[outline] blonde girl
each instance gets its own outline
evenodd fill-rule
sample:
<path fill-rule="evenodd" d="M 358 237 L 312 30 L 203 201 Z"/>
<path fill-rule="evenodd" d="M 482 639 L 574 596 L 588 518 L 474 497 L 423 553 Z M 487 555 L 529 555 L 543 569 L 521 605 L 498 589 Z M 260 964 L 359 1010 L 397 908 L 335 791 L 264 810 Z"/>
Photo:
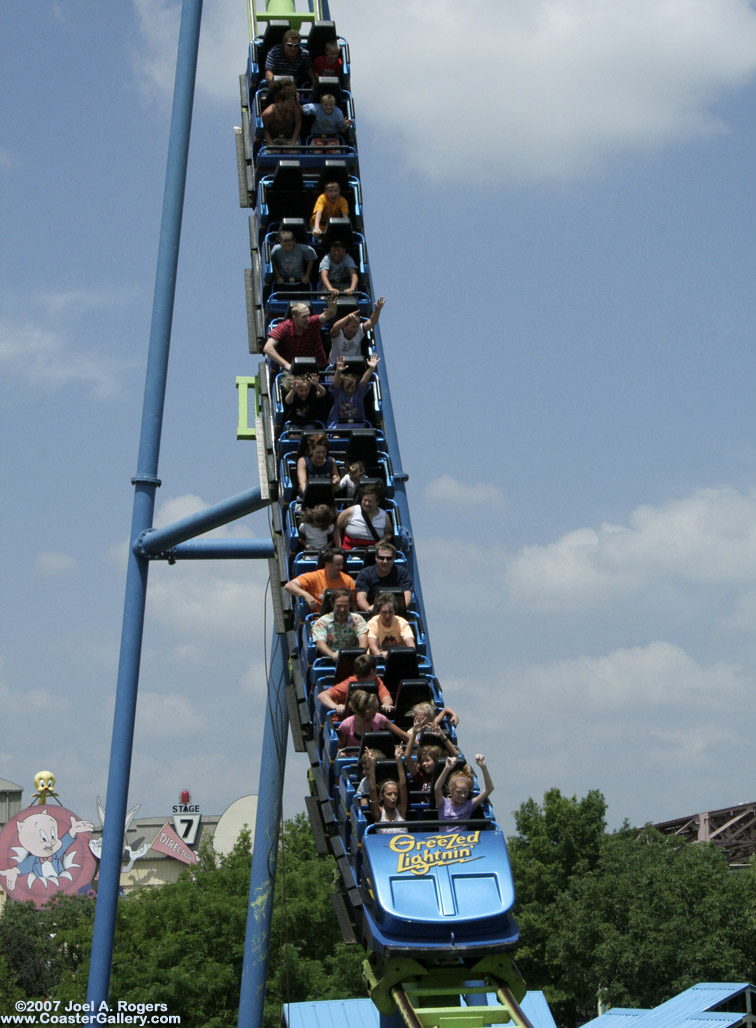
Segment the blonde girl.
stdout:
<path fill-rule="evenodd" d="M 475 796 L 471 796 L 474 785 L 474 778 L 472 770 L 467 764 L 461 769 L 455 771 L 456 757 L 448 756 L 444 767 L 436 782 L 434 793 L 439 821 L 464 821 L 469 819 L 477 808 L 490 796 L 494 788 L 484 755 L 478 753 L 475 759 L 484 779 L 484 788 Z M 448 796 L 444 796 L 444 788 L 448 778 Z M 451 827 L 445 831 L 452 831 Z"/>
<path fill-rule="evenodd" d="M 438 722 L 448 714 L 454 718 L 453 723 L 458 723 L 458 718 L 450 708 L 444 708 L 438 715 L 432 703 L 426 702 L 417 704 L 410 712 L 414 718 L 414 724 L 410 730 L 405 752 L 405 756 L 411 788 L 430 794 L 437 760 L 444 756 L 444 752 L 456 758 L 459 752 L 450 739 L 446 737 L 438 726 Z M 426 737 L 431 733 L 437 737 L 437 744 L 425 744 L 420 746 L 415 757 L 414 750 L 418 739 L 424 732 Z"/>

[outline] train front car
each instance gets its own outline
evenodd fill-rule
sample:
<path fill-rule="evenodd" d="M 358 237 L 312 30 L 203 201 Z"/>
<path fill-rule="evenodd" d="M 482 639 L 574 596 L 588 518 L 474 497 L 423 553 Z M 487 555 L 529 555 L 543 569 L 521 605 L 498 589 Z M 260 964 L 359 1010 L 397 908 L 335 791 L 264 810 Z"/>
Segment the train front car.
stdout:
<path fill-rule="evenodd" d="M 365 914 L 365 931 L 370 949 L 384 957 L 407 956 L 434 958 L 444 955 L 468 959 L 516 948 L 519 931 L 512 915 L 514 892 L 506 845 L 500 828 L 492 821 L 477 821 L 454 830 L 412 831 L 388 835 L 369 825 L 362 839 L 361 890 Z"/>
<path fill-rule="evenodd" d="M 514 891 L 505 839 L 486 800 L 468 821 L 439 822 L 433 787 L 408 792 L 407 821 L 389 830 L 373 821 L 360 782 L 365 772 L 360 759 L 367 744 L 377 753 L 384 780 L 396 772 L 395 736 L 375 731 L 352 750 L 339 736 L 337 711 L 326 709 L 316 697 L 351 674 L 355 655 L 341 650 L 335 659 L 316 648 L 311 629 L 316 616 L 306 598 L 284 588 L 301 575 L 311 575 L 324 563 L 316 551 L 302 550 L 299 531 L 303 501 L 296 468 L 312 430 L 327 435 L 329 458 L 345 466 L 356 457 L 366 465 L 368 479 L 378 481 L 396 565 L 414 578 L 410 604 L 399 588 L 400 610 L 412 629 L 415 645 L 378 657 L 377 672 L 392 696 L 391 721 L 406 731 L 413 723 L 413 704 L 428 703 L 438 712 L 439 728 L 451 751 L 462 750 L 433 665 L 398 444 L 395 439 L 387 372 L 390 363 L 376 319 L 368 325 L 357 361 L 361 375 L 374 355 L 381 359 L 365 398 L 365 421 L 353 424 L 301 426 L 288 422 L 281 369 L 269 355 L 259 366 L 260 417 L 258 442 L 261 474 L 272 498 L 272 525 L 277 557 L 270 565 L 277 632 L 286 634 L 292 679 L 286 690 L 295 747 L 310 757 L 308 810 L 319 850 L 336 856 L 340 874 L 335 904 L 345 938 L 366 948 L 366 977 L 377 1008 L 388 1014 L 406 1002 L 407 982 L 432 984 L 433 996 L 463 994 L 476 986 L 494 989 L 507 1005 L 501 1018 L 523 1024 L 517 1004 L 524 991 L 511 959 L 519 934 L 513 915 Z M 374 314 L 376 300 L 365 230 L 357 138 L 358 109 L 350 89 L 349 47 L 331 21 L 259 16 L 246 74 L 241 81 L 243 128 L 236 134 L 241 206 L 255 208 L 250 218 L 252 268 L 246 273 L 250 353 L 261 354 L 275 326 L 290 315 L 292 302 L 304 300 L 322 320 L 323 354 L 330 353 L 329 324 L 353 310 L 364 320 Z M 267 143 L 263 118 L 271 83 L 265 82 L 265 57 L 293 26 L 315 57 L 329 47 L 332 61 L 341 60 L 341 77 L 327 86 L 353 125 L 326 145 L 304 132 L 298 142 Z M 309 283 L 299 282 L 294 296 L 272 271 L 271 252 L 283 229 L 320 262 L 329 242 L 309 231 L 313 206 L 326 183 L 336 180 L 347 202 L 348 215 L 334 218 L 336 237 L 354 259 L 359 283 L 353 295 L 340 295 L 337 314 L 328 322 L 314 260 Z M 376 544 L 347 551 L 343 570 L 353 577 L 376 560 Z M 318 390 L 332 386 L 335 367 L 312 358 L 301 366 Z M 296 83 L 302 105 L 323 94 L 323 86 L 303 79 Z M 340 510 L 352 503 L 336 492 L 326 500 Z M 443 771 L 444 760 L 437 760 L 435 779 Z"/>

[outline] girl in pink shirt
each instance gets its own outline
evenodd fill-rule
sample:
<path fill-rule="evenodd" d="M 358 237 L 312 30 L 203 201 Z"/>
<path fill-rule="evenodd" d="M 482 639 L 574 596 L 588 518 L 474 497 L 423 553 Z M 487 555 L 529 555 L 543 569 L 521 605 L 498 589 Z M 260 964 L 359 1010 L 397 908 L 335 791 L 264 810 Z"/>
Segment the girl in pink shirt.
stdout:
<path fill-rule="evenodd" d="M 338 728 L 339 748 L 354 747 L 359 747 L 363 736 L 366 732 L 388 730 L 406 742 L 408 735 L 379 712 L 379 701 L 377 696 L 360 689 L 353 691 L 349 701 L 354 713 L 342 721 Z"/>

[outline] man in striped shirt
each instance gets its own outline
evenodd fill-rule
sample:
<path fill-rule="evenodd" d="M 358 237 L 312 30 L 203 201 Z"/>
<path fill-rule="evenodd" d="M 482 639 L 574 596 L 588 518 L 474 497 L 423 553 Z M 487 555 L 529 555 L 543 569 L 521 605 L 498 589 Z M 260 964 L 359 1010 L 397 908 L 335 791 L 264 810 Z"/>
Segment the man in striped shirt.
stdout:
<path fill-rule="evenodd" d="M 285 32 L 281 43 L 272 47 L 267 55 L 265 65 L 265 75 L 267 82 L 271 83 L 276 76 L 290 76 L 296 85 L 305 74 L 313 86 L 317 84 L 317 78 L 314 72 L 309 52 L 302 47 L 300 33 L 292 28 Z"/>

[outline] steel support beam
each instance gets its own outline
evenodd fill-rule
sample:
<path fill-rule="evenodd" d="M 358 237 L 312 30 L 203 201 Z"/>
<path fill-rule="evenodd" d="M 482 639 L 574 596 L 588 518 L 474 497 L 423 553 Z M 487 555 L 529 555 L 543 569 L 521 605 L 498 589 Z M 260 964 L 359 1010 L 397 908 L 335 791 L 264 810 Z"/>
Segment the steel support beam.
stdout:
<path fill-rule="evenodd" d="M 238 1020 L 238 1028 L 259 1028 L 263 1020 L 279 834 L 288 732 L 288 713 L 285 698 L 285 687 L 288 681 L 288 649 L 285 636 L 273 636 L 271 654 L 256 817 Z"/>
<path fill-rule="evenodd" d="M 261 490 L 258 488 L 245 491 L 160 529 L 147 528 L 134 543 L 134 548 L 146 557 L 155 556 L 178 544 L 233 521 L 247 514 L 269 506 L 270 501 L 262 497 Z"/>
<path fill-rule="evenodd" d="M 130 539 L 135 540 L 152 525 L 158 479 L 157 475 L 174 299 L 202 8 L 202 0 L 183 0 L 157 267 L 137 469 Z M 104 829 L 87 998 L 95 1012 L 109 991 L 124 829 L 130 775 L 149 561 L 132 551 L 129 555 L 106 806 L 107 820 Z"/>
<path fill-rule="evenodd" d="M 185 542 L 157 555 L 152 559 L 166 560 L 170 563 L 180 560 L 228 559 L 269 559 L 275 556 L 275 548 L 272 540 L 258 539 L 231 539 L 225 540 L 202 539 Z"/>

